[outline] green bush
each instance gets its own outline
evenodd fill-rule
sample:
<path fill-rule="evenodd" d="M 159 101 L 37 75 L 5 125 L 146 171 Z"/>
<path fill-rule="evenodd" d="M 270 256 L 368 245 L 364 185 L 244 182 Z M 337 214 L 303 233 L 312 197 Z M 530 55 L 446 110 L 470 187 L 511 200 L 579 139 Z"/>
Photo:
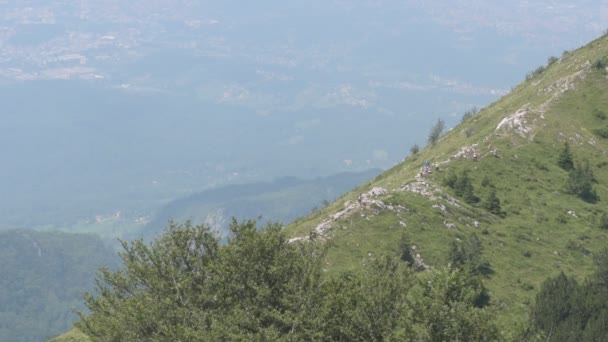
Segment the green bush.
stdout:
<path fill-rule="evenodd" d="M 428 144 L 433 145 L 438 141 L 444 131 L 445 127 L 445 122 L 441 119 L 437 119 L 436 123 L 432 127 L 428 137 Z"/>
<path fill-rule="evenodd" d="M 475 194 L 473 185 L 471 179 L 468 174 L 468 170 L 465 169 L 458 175 L 454 172 L 450 170 L 450 171 L 444 180 L 444 184 L 449 187 L 453 189 L 456 196 L 461 197 L 466 203 L 470 204 L 474 204 L 479 202 L 479 198 Z"/>
<path fill-rule="evenodd" d="M 571 170 L 574 168 L 574 164 L 572 155 L 570 149 L 569 143 L 565 141 L 564 146 L 564 147 L 559 157 L 557 164 L 563 169 L 569 171 L 567 170 Z"/>
<path fill-rule="evenodd" d="M 531 72 L 526 75 L 526 80 L 529 80 L 538 76 L 542 74 L 546 69 L 547 68 L 543 65 L 540 66 L 535 69 L 535 70 Z"/>
<path fill-rule="evenodd" d="M 601 137 L 601 138 L 608 139 L 608 127 L 601 127 L 603 128 L 598 128 L 593 130 L 594 134 L 595 134 Z"/>
<path fill-rule="evenodd" d="M 596 180 L 588 162 L 588 160 L 583 167 L 580 163 L 576 168 L 570 170 L 568 178 L 565 186 L 567 192 L 580 198 L 589 203 L 595 203 L 600 199 L 593 186 Z"/>
<path fill-rule="evenodd" d="M 601 120 L 605 120 L 608 117 L 603 111 L 596 109 L 593 111 L 593 115 L 597 118 Z"/>
<path fill-rule="evenodd" d="M 415 155 L 420 151 L 420 147 L 416 144 L 415 144 L 410 147 L 410 153 L 411 155 Z"/>
<path fill-rule="evenodd" d="M 561 273 L 556 278 L 548 278 L 541 286 L 530 315 L 531 329 L 528 333 L 541 334 L 542 340 L 553 341 L 604 341 L 608 333 L 608 326 L 605 322 L 608 317 L 608 289 L 606 279 L 608 279 L 608 252 L 604 250 L 595 257 L 596 271 L 594 275 L 590 277 L 582 284 L 578 284 L 574 278 Z"/>
<path fill-rule="evenodd" d="M 475 106 L 470 109 L 464 112 L 462 117 L 461 122 L 465 122 L 466 121 L 478 113 L 479 111 L 476 106 Z"/>
<path fill-rule="evenodd" d="M 484 201 L 482 205 L 487 211 L 491 213 L 499 216 L 503 216 L 503 213 L 501 208 L 501 204 L 499 198 L 497 197 L 496 190 L 492 189 Z"/>
<path fill-rule="evenodd" d="M 90 313 L 82 315 L 77 327 L 95 340 L 107 341 L 401 341 L 416 336 L 426 340 L 445 340 L 453 337 L 462 341 L 498 340 L 498 333 L 491 308 L 480 309 L 479 299 L 486 293 L 480 278 L 474 277 L 459 269 L 424 272 L 430 279 L 419 283 L 405 264 L 396 258 L 382 256 L 366 258 L 360 269 L 330 276 L 324 272 L 327 245 L 318 242 L 313 236 L 306 242 L 291 243 L 280 225 L 269 225 L 258 231 L 255 221 L 233 222 L 231 226 L 232 237 L 222 244 L 209 227 L 171 224 L 162 236 L 149 245 L 140 240 L 129 243 L 123 241 L 122 267 L 114 272 L 102 268 L 97 279 L 98 295 L 87 294 L 85 301 Z M 415 295 L 409 291 L 415 284 L 420 291 Z"/>
<path fill-rule="evenodd" d="M 556 58 L 558 57 L 552 56 L 550 57 L 549 57 L 547 62 L 547 66 L 549 66 L 555 63 L 560 59 Z"/>
<path fill-rule="evenodd" d="M 600 229 L 604 229 L 604 230 L 608 229 L 608 213 L 603 213 L 599 220 L 599 225 Z"/>

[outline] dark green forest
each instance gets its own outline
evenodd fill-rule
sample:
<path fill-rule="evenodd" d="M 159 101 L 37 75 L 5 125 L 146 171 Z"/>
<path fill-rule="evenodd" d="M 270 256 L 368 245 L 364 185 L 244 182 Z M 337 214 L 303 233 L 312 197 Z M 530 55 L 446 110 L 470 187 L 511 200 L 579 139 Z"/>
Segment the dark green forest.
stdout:
<path fill-rule="evenodd" d="M 74 309 L 83 310 L 82 299 L 82 292 L 87 289 L 92 289 L 96 270 L 102 266 L 117 266 L 117 258 L 111 249 L 105 246 L 99 237 L 87 234 L 73 234 L 54 232 L 50 233 L 27 230 L 0 231 L 0 275 L 0 341 L 38 341 L 64 331 L 70 327 L 75 318 Z"/>

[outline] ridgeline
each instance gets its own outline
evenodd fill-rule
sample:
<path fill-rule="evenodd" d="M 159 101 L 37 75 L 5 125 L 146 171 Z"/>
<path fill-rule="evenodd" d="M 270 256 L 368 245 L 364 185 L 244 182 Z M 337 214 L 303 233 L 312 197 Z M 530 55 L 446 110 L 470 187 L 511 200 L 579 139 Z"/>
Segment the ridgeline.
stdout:
<path fill-rule="evenodd" d="M 541 315 L 545 296 L 552 287 L 543 284 L 548 277 L 558 276 L 554 288 L 575 288 L 575 280 L 591 279 L 608 237 L 608 105 L 608 36 L 604 35 L 583 47 L 548 60 L 547 64 L 533 71 L 510 93 L 486 108 L 465 113 L 461 124 L 443 134 L 442 121 L 431 129 L 428 147 L 417 149 L 401 163 L 306 218 L 297 220 L 281 231 L 290 238 L 290 243 L 282 244 L 282 235 L 273 229 L 259 236 L 243 234 L 235 224 L 236 237 L 220 250 L 214 265 L 222 265 L 233 256 L 258 243 L 267 247 L 275 235 L 278 250 L 293 256 L 309 255 L 294 265 L 322 271 L 305 278 L 282 270 L 274 255 L 266 256 L 277 272 L 286 272 L 285 285 L 278 293 L 287 293 L 290 305 L 267 303 L 275 311 L 267 312 L 263 302 L 246 308 L 231 306 L 222 315 L 233 312 L 234 316 L 214 316 L 200 322 L 199 339 L 206 340 L 200 331 L 211 331 L 215 337 L 296 339 L 306 337 L 327 340 L 357 336 L 363 340 L 403 339 L 422 340 L 460 339 L 465 340 L 515 340 L 552 337 L 554 322 Z M 103 311 L 108 302 L 88 300 L 89 307 L 101 309 L 81 322 L 80 327 L 95 331 L 95 326 L 115 325 L 110 310 Z M 322 317 L 343 317 L 332 326 L 327 321 L 301 316 L 295 303 L 305 312 Z M 301 283 L 319 290 L 319 298 L 295 285 Z M 402 278 L 405 286 L 382 275 L 381 270 Z M 73 331 L 53 341 L 79 340 Z M 218 317 L 232 317 L 234 325 L 215 323 Z M 234 293 L 222 288 L 217 294 L 233 300 Z M 469 317 L 473 328 L 464 329 L 463 317 Z M 249 263 L 266 258 L 252 252 Z M 234 286 L 231 271 L 227 271 L 227 286 Z M 385 256 L 401 260 L 403 265 L 393 265 Z M 208 298 L 200 302 L 214 310 L 213 301 Z M 388 288 L 409 293 L 406 297 L 390 292 Z M 489 324 L 488 317 L 497 318 L 497 326 Z M 317 255 L 323 255 L 323 263 L 315 263 Z M 252 306 L 261 316 L 250 316 Z M 177 234 L 168 230 L 165 240 Z M 119 278 L 108 273 L 106 281 Z M 373 316 L 373 308 L 385 309 Z M 369 327 L 358 335 L 356 328 Z M 225 269 L 239 269 L 238 263 Z M 322 247 L 323 253 L 309 252 Z M 243 299 L 255 301 L 257 295 Z M 446 295 L 452 300 L 440 302 Z M 252 280 L 243 275 L 245 284 Z M 324 306 L 316 300 L 334 305 Z"/>

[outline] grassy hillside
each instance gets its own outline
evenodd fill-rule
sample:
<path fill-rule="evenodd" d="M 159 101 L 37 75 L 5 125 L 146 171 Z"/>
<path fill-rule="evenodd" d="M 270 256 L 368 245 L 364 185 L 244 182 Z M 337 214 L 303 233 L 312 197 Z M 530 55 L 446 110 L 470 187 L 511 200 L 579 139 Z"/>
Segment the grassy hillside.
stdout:
<path fill-rule="evenodd" d="M 328 274 L 358 268 L 364 256 L 399 253 L 401 237 L 405 233 L 420 264 L 438 268 L 448 263 L 448 250 L 453 242 L 460 243 L 474 234 L 482 240 L 483 258 L 487 263 L 484 276 L 506 337 L 526 321 L 530 305 L 543 280 L 562 271 L 582 279 L 591 273 L 593 255 L 607 244 L 608 232 L 602 225 L 602 218 L 608 215 L 608 133 L 608 37 L 604 36 L 577 50 L 549 60 L 548 64 L 530 73 L 525 81 L 505 97 L 469 117 L 438 140 L 381 175 L 306 218 L 297 220 L 286 228 L 293 239 L 305 239 L 313 230 L 330 244 L 326 265 Z M 567 141 L 577 170 L 585 170 L 586 161 L 594 177 L 593 187 L 600 201 L 586 201 L 567 189 L 570 172 L 557 164 Z M 71 331 L 53 341 L 73 341 L 77 332 Z M 491 193 L 500 200 L 500 209 L 487 205 Z M 470 181 L 466 192 L 452 181 L 462 185 L 465 173 Z M 431 174 L 420 174 L 427 160 Z"/>
<path fill-rule="evenodd" d="M 527 319 L 529 305 L 544 279 L 561 271 L 575 275 L 581 279 L 592 271 L 592 255 L 607 244 L 608 231 L 599 228 L 601 219 L 608 211 L 608 76 L 608 36 L 603 36 L 584 47 L 548 61 L 548 65 L 529 74 L 526 80 L 505 97 L 463 121 L 437 141 L 375 179 L 343 197 L 328 207 L 304 220 L 295 222 L 287 228 L 293 237 L 302 237 L 315 230 L 329 240 L 332 246 L 327 261 L 328 270 L 334 272 L 354 268 L 365 255 L 382 253 L 397 254 L 401 235 L 405 232 L 424 262 L 432 267 L 447 264 L 449 243 L 465 239 L 473 232 L 482 239 L 485 257 L 494 272 L 486 276 L 486 283 L 500 309 L 503 324 L 513 326 Z M 565 185 L 570 173 L 557 165 L 565 142 L 569 144 L 575 164 L 588 161 L 596 181 L 594 188 L 600 199 L 597 203 L 589 203 L 567 192 Z M 467 204 L 445 181 L 452 175 L 462 176 L 463 169 L 467 171 L 479 203 Z M 502 214 L 493 214 L 484 208 L 484 200 L 494 190 L 500 201 Z M 366 196 L 359 202 L 358 197 L 376 187 L 385 190 L 386 194 Z M 432 174 L 419 176 L 425 161 L 430 161 Z"/>

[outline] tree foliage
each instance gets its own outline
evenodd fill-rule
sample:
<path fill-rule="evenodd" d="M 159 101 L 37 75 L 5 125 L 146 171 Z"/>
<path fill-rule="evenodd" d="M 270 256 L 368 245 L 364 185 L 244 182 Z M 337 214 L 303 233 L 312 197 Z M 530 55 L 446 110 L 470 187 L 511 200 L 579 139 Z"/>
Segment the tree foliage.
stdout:
<path fill-rule="evenodd" d="M 433 145 L 438 141 L 445 129 L 445 123 L 442 119 L 438 119 L 432 127 L 430 132 L 429 133 L 428 139 L 427 141 L 429 145 Z"/>
<path fill-rule="evenodd" d="M 420 150 L 420 147 L 416 144 L 415 144 L 410 147 L 410 153 L 412 156 L 417 154 Z"/>
<path fill-rule="evenodd" d="M 479 111 L 476 106 L 473 106 L 472 108 L 464 112 L 461 119 L 461 123 L 463 123 L 470 119 L 472 117 L 476 115 Z"/>
<path fill-rule="evenodd" d="M 558 166 L 567 171 L 574 169 L 574 163 L 571 151 L 570 152 L 570 147 L 568 142 L 564 142 L 564 147 L 560 155 L 558 161 Z"/>
<path fill-rule="evenodd" d="M 476 307 L 483 307 L 489 304 L 490 297 L 481 279 L 481 275 L 491 274 L 493 272 L 489 263 L 482 258 L 483 249 L 482 242 L 474 232 L 468 240 L 458 241 L 452 241 L 449 247 L 448 258 L 448 262 L 451 268 L 460 270 L 469 276 L 469 281 L 468 285 L 477 291 L 479 296 L 475 298 L 474 303 Z"/>
<path fill-rule="evenodd" d="M 465 169 L 458 175 L 453 171 L 450 171 L 444 181 L 445 185 L 453 189 L 456 195 L 457 196 L 462 198 L 466 203 L 473 204 L 478 203 L 480 199 L 476 196 L 473 184 L 471 179 L 469 175 L 469 171 Z"/>
<path fill-rule="evenodd" d="M 400 258 L 401 260 L 406 262 L 410 267 L 414 265 L 414 257 L 411 248 L 411 243 L 406 233 L 403 233 L 400 240 L 399 251 L 400 249 Z"/>
<path fill-rule="evenodd" d="M 495 189 L 491 189 L 484 201 L 482 205 L 487 211 L 491 213 L 499 216 L 503 216 L 500 199 L 498 197 Z"/>
<path fill-rule="evenodd" d="M 360 270 L 329 276 L 323 272 L 325 247 L 312 236 L 308 242 L 290 242 L 279 225 L 270 225 L 259 231 L 253 221 L 233 222 L 231 226 L 232 236 L 224 246 L 208 227 L 172 223 L 161 237 L 149 245 L 140 240 L 129 243 L 123 242 L 123 267 L 114 272 L 102 269 L 99 274 L 97 295 L 86 294 L 86 304 L 92 313 L 82 315 L 78 326 L 94 340 L 106 341 L 125 340 L 165 341 L 170 340 L 197 341 L 219 340 L 242 341 L 246 340 L 299 341 L 309 340 L 334 341 L 435 340 L 435 336 L 454 336 L 466 340 L 494 339 L 497 330 L 490 318 L 490 311 L 475 306 L 475 299 L 480 288 L 472 286 L 466 274 L 458 268 L 439 273 L 431 286 L 416 282 L 411 270 L 397 258 L 380 256 L 367 258 Z M 424 293 L 420 300 L 411 301 L 413 287 Z"/>
<path fill-rule="evenodd" d="M 594 188 L 594 184 L 596 180 L 588 161 L 586 161 L 585 165 L 578 164 L 576 168 L 570 170 L 565 186 L 567 192 L 580 198 L 589 203 L 594 203 L 598 201 L 599 197 Z"/>
<path fill-rule="evenodd" d="M 569 277 L 562 272 L 554 278 L 549 278 L 542 284 L 540 292 L 536 295 L 536 301 L 530 316 L 531 326 L 537 333 L 541 333 L 547 341 L 604 341 L 608 333 L 608 250 L 604 250 L 595 257 L 596 267 L 596 273 L 580 285 L 573 277 Z"/>
<path fill-rule="evenodd" d="M 603 213 L 599 220 L 599 226 L 600 228 L 605 230 L 608 229 L 608 213 Z"/>
<path fill-rule="evenodd" d="M 71 312 L 75 308 L 83 309 L 80 293 L 93 288 L 96 269 L 103 265 L 115 266 L 117 261 L 112 250 L 97 236 L 90 234 L 76 234 L 60 232 L 40 232 L 32 230 L 5 230 L 0 232 L 0 341 L 40 341 L 69 329 L 78 317 Z"/>
<path fill-rule="evenodd" d="M 489 308 L 477 308 L 476 303 L 484 289 L 480 287 L 471 286 L 470 275 L 457 268 L 449 267 L 432 274 L 428 279 L 422 280 L 420 284 L 422 294 L 414 299 L 413 305 L 415 326 L 417 335 L 413 340 L 420 341 L 495 341 L 499 339 L 499 333 L 493 322 L 494 314 L 493 310 Z"/>

